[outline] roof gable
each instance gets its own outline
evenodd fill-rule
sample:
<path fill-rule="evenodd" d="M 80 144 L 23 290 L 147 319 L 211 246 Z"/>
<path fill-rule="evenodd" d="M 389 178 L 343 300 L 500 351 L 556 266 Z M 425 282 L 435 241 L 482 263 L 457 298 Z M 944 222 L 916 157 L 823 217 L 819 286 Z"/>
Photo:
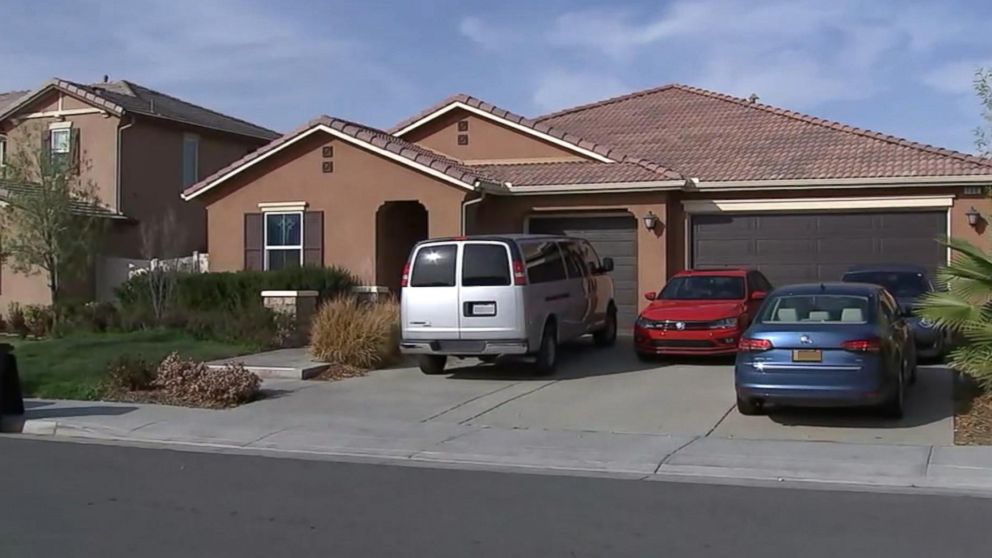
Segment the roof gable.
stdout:
<path fill-rule="evenodd" d="M 348 121 L 324 115 L 317 118 L 295 131 L 285 135 L 234 162 L 187 189 L 182 193 L 182 198 L 187 201 L 199 196 L 288 147 L 315 133 L 325 133 L 449 183 L 473 191 L 479 183 L 487 183 L 491 180 L 480 172 L 459 162 L 391 135 L 383 131 Z"/>
<path fill-rule="evenodd" d="M 918 143 L 706 90 L 675 84 L 634 93 L 549 114 L 535 120 L 540 123 L 562 128 L 599 142 L 608 143 L 635 155 L 663 163 L 687 176 L 697 177 L 704 182 L 738 181 L 819 180 L 868 178 L 981 176 L 992 175 L 992 162 L 986 159 Z"/>
<path fill-rule="evenodd" d="M 55 78 L 35 90 L 21 95 L 16 101 L 4 107 L 0 98 L 0 120 L 6 119 L 51 91 L 57 90 L 80 100 L 98 109 L 119 116 L 129 113 L 172 121 L 233 134 L 268 140 L 278 137 L 277 132 L 205 108 L 128 81 L 119 81 L 90 85 L 85 85 Z"/>

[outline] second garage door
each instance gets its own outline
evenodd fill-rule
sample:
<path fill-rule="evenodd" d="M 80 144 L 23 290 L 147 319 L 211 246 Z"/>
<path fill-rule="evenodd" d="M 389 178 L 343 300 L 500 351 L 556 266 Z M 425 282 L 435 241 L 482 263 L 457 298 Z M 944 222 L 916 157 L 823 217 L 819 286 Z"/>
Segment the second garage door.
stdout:
<path fill-rule="evenodd" d="M 528 232 L 538 234 L 559 234 L 588 239 L 600 257 L 610 257 L 614 259 L 615 268 L 612 274 L 615 286 L 615 299 L 618 310 L 618 324 L 621 331 L 629 331 L 637 315 L 637 297 L 636 220 L 631 216 L 613 216 L 563 217 L 532 217 L 529 223 Z"/>
<path fill-rule="evenodd" d="M 776 285 L 804 282 L 838 280 L 847 269 L 854 265 L 895 263 L 923 265 L 932 272 L 946 261 L 946 249 L 935 240 L 947 232 L 947 216 L 945 211 L 914 212 L 832 213 L 800 214 L 735 214 L 699 215 L 692 217 L 692 266 L 698 268 L 736 266 L 753 267 L 760 270 Z"/>

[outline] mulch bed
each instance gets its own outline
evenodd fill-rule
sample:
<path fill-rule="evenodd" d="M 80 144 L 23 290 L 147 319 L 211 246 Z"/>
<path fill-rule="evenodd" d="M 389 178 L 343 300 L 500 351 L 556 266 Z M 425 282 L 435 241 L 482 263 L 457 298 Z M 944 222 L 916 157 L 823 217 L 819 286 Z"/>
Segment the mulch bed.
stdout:
<path fill-rule="evenodd" d="M 329 365 L 328 369 L 309 379 L 321 381 L 335 381 L 350 378 L 361 377 L 367 375 L 369 370 L 344 364 L 336 363 Z"/>
<path fill-rule="evenodd" d="M 965 377 L 957 377 L 954 383 L 955 416 L 954 425 L 955 445 L 992 445 L 992 392 L 984 392 L 976 385 Z"/>

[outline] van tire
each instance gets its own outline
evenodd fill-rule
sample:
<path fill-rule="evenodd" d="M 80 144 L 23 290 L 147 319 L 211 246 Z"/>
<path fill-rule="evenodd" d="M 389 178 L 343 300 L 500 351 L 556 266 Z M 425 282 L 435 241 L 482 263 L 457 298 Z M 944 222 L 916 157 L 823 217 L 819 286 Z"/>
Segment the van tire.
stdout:
<path fill-rule="evenodd" d="M 421 355 L 419 358 L 419 367 L 422 372 L 427 375 L 438 375 L 444 373 L 447 360 L 447 355 Z"/>
<path fill-rule="evenodd" d="M 549 322 L 545 326 L 542 336 L 541 344 L 536 356 L 535 369 L 538 375 L 544 376 L 553 374 L 556 368 L 557 364 L 558 345 L 557 340 L 556 326 L 554 322 Z"/>
<path fill-rule="evenodd" d="M 606 322 L 603 328 L 594 332 L 593 336 L 595 344 L 600 347 L 609 347 L 615 344 L 617 336 L 617 309 L 611 304 L 607 311 Z"/>

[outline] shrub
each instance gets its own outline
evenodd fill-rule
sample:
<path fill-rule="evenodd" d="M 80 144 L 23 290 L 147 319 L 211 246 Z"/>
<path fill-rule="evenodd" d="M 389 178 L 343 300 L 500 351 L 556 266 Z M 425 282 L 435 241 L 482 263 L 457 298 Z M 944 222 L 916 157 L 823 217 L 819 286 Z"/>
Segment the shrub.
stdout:
<path fill-rule="evenodd" d="M 192 312 L 187 317 L 173 313 L 166 317 L 166 325 L 183 328 L 199 339 L 211 339 L 245 343 L 258 346 L 277 346 L 279 342 L 279 333 L 276 317 L 272 311 L 263 307 L 257 307 L 231 311 L 220 310 Z"/>
<path fill-rule="evenodd" d="M 226 407 L 248 402 L 257 397 L 261 383 L 258 376 L 248 371 L 240 364 L 229 365 L 219 370 L 211 370 L 204 363 L 182 358 L 176 353 L 172 353 L 160 363 L 153 386 L 161 389 L 172 398 L 193 405 L 215 407 Z"/>
<path fill-rule="evenodd" d="M 25 337 L 29 332 L 27 326 L 24 312 L 20 305 L 15 302 L 11 302 L 8 307 L 8 315 L 7 319 L 8 323 L 9 331 L 18 335 Z"/>
<path fill-rule="evenodd" d="M 115 305 L 109 302 L 88 302 L 84 303 L 62 303 L 59 308 L 60 324 L 60 330 L 77 330 L 101 332 L 120 327 L 121 323 L 120 313 Z"/>
<path fill-rule="evenodd" d="M 316 359 L 369 369 L 388 364 L 398 353 L 399 305 L 392 300 L 371 303 L 361 302 L 352 297 L 339 297 L 324 303 L 319 309 L 313 323 L 311 334 L 312 352 Z"/>
<path fill-rule="evenodd" d="M 150 389 L 156 375 L 156 369 L 152 364 L 142 358 L 125 354 L 114 359 L 108 367 L 108 374 L 107 379 L 109 388 L 114 391 L 123 390 L 129 391 Z"/>
<path fill-rule="evenodd" d="M 54 316 L 51 307 L 39 305 L 26 305 L 23 314 L 26 329 L 29 334 L 39 338 L 48 336 L 52 332 L 53 318 Z"/>

